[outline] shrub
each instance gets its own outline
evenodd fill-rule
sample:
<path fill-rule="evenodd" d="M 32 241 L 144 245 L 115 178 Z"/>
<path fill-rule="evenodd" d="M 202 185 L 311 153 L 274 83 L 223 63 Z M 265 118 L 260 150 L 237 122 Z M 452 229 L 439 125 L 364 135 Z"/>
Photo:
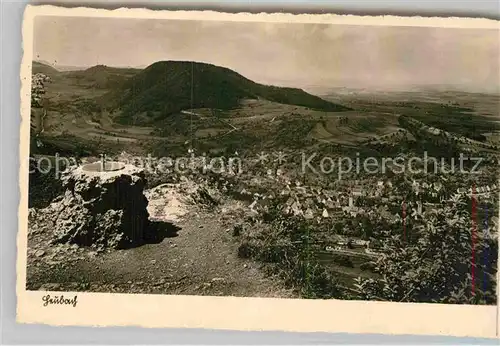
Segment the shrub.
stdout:
<path fill-rule="evenodd" d="M 268 269 L 282 277 L 287 285 L 296 289 L 305 298 L 341 298 L 342 294 L 335 277 L 321 264 L 311 254 L 309 250 L 309 239 L 310 225 L 303 219 L 296 217 L 281 217 L 276 218 L 268 224 L 262 223 L 260 228 L 254 228 L 244 236 L 238 250 L 238 256 L 242 258 L 251 258 L 263 262 Z"/>
<path fill-rule="evenodd" d="M 243 229 L 242 225 L 238 224 L 239 225 L 235 225 L 233 229 L 233 236 L 240 236 L 241 233 Z"/>

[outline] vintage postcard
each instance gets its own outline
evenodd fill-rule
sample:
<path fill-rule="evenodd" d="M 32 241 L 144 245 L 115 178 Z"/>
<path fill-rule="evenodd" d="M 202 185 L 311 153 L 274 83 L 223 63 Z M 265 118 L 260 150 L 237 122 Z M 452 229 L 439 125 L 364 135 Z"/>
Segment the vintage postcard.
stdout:
<path fill-rule="evenodd" d="M 23 30 L 21 159 L 18 258 L 18 322 L 62 325 L 173 327 L 248 330 L 445 335 L 498 338 L 498 255 L 500 126 L 499 21 L 481 19 L 225 13 L 192 11 L 113 10 L 30 6 L 26 9 Z"/>

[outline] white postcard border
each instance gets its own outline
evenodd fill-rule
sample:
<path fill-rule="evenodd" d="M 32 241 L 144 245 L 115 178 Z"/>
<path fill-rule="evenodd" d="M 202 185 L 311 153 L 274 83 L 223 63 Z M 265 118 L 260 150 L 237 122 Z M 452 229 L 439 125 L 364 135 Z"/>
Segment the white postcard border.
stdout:
<path fill-rule="evenodd" d="M 188 296 L 100 293 L 26 291 L 28 166 L 29 146 L 30 93 L 31 87 L 31 66 L 33 51 L 33 18 L 38 15 L 173 19 L 182 20 L 221 20 L 225 21 L 326 23 L 344 25 L 371 25 L 412 26 L 458 28 L 500 29 L 500 21 L 476 18 L 437 18 L 384 16 L 320 15 L 274 13 L 270 14 L 222 13 L 211 11 L 156 11 L 144 9 L 126 9 L 110 10 L 86 8 L 67 8 L 51 6 L 34 6 L 28 5 L 25 12 L 23 27 L 23 44 L 24 52 L 21 68 L 21 114 L 22 118 L 20 134 L 20 193 L 17 274 L 17 321 L 21 323 L 84 326 L 125 326 L 222 329 L 229 330 L 365 333 L 390 334 L 437 335 L 469 337 L 498 337 L 499 324 L 498 315 L 498 306 L 480 306 L 410 303 L 369 302 L 333 300 L 315 300 Z M 69 297 L 78 296 L 77 307 L 51 305 L 44 307 L 42 297 L 47 294 Z"/>

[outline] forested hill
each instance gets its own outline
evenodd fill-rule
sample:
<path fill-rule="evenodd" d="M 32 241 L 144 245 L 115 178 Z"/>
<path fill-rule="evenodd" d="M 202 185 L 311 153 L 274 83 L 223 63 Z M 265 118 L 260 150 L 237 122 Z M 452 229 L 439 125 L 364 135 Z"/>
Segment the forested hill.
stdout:
<path fill-rule="evenodd" d="M 184 61 L 161 61 L 153 64 L 131 77 L 120 87 L 104 95 L 102 99 L 106 106 L 122 110 L 122 117 L 133 116 L 140 113 L 153 112 L 168 115 L 184 109 L 195 108 L 206 108 L 229 109 L 236 107 L 242 99 L 261 99 L 286 104 L 301 106 L 324 111 L 339 111 L 348 110 L 347 107 L 332 103 L 299 89 L 262 85 L 248 79 L 230 69 L 209 64 Z"/>

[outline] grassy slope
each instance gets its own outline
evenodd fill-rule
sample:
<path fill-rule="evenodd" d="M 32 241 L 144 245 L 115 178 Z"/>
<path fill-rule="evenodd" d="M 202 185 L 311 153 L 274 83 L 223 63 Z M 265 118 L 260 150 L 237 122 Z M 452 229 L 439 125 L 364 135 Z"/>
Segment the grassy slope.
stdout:
<path fill-rule="evenodd" d="M 127 79 L 137 74 L 141 70 L 130 68 L 117 68 L 101 65 L 97 65 L 82 71 L 75 71 L 65 72 L 67 77 L 74 79 L 76 82 L 89 88 L 104 89 L 120 88 Z"/>
<path fill-rule="evenodd" d="M 51 76 L 61 73 L 59 71 L 53 67 L 42 63 L 41 62 L 33 61 L 32 64 L 32 74 L 41 73 Z"/>

